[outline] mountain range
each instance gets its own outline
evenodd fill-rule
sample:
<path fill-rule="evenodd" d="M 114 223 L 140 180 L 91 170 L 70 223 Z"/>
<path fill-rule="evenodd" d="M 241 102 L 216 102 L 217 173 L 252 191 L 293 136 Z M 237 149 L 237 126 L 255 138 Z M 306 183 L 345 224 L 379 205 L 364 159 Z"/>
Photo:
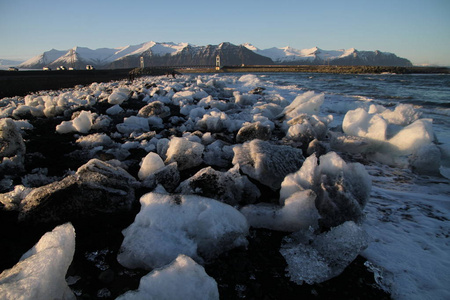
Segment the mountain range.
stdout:
<path fill-rule="evenodd" d="M 259 49 L 250 44 L 235 45 L 225 42 L 218 45 L 197 46 L 186 43 L 162 43 L 150 41 L 145 43 L 116 48 L 102 48 L 93 50 L 85 47 L 76 47 L 66 50 L 58 50 L 52 49 L 34 57 L 18 65 L 21 69 L 40 69 L 44 67 L 55 68 L 61 66 L 72 67 L 78 69 L 84 69 L 86 65 L 92 65 L 99 69 L 120 68 L 130 68 L 139 67 L 143 57 L 145 67 L 156 66 L 214 66 L 216 62 L 216 56 L 220 54 L 221 64 L 226 66 L 245 65 L 322 65 L 326 64 L 335 65 L 360 65 L 383 66 L 412 66 L 411 62 L 405 58 L 401 58 L 392 53 L 377 51 L 359 51 L 353 48 L 345 50 L 323 50 L 317 47 L 301 50 L 288 47 L 279 48 Z"/>

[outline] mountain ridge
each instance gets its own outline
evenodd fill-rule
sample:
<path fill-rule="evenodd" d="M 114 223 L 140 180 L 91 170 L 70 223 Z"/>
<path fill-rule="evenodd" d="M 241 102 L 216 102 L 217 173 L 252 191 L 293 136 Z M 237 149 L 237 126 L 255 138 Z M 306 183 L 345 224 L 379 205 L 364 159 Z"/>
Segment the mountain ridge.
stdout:
<path fill-rule="evenodd" d="M 60 50 L 52 49 L 34 57 L 18 65 L 19 68 L 34 69 L 40 69 L 44 67 L 56 68 L 62 65 L 79 69 L 91 64 L 98 68 L 102 69 L 117 68 L 132 68 L 140 66 L 141 57 L 143 57 L 145 66 L 193 66 L 197 65 L 206 66 L 215 66 L 216 55 L 220 55 L 222 65 L 271 65 L 275 64 L 288 65 L 322 65 L 326 64 L 339 65 L 404 66 L 412 66 L 411 62 L 392 53 L 379 51 L 359 51 L 354 48 L 335 50 L 326 50 L 316 47 L 304 49 L 296 49 L 288 46 L 279 48 L 275 47 L 264 49 L 260 49 L 248 43 L 237 45 L 227 42 L 216 45 L 198 46 L 186 43 L 160 42 L 149 41 L 140 44 L 114 48 L 103 48 L 93 49 L 77 46 L 67 50 Z"/>

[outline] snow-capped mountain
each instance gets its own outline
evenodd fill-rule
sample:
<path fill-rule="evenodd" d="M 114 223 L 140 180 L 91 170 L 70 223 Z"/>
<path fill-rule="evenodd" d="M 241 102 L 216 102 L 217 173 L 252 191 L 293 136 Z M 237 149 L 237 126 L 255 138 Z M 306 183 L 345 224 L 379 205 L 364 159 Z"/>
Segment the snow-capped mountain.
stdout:
<path fill-rule="evenodd" d="M 359 51 L 354 48 L 335 50 L 324 50 L 317 47 L 299 50 L 289 47 L 276 48 L 276 47 L 262 50 L 250 44 L 244 44 L 244 46 L 258 54 L 269 57 L 277 64 L 297 64 L 318 65 L 322 64 L 343 65 L 369 65 L 392 66 L 412 66 L 411 62 L 407 59 L 401 58 L 392 53 L 377 51 Z"/>
<path fill-rule="evenodd" d="M 315 65 L 320 64 L 347 65 L 369 65 L 412 66 L 411 62 L 406 59 L 398 57 L 394 54 L 380 51 L 359 51 L 353 48 L 345 50 L 323 50 L 317 47 L 306 49 L 295 49 L 291 47 L 276 48 L 276 47 L 262 50 L 250 44 L 236 45 L 229 43 L 222 43 L 218 45 L 197 46 L 186 43 L 161 43 L 152 41 L 141 44 L 115 48 L 102 48 L 93 50 L 85 47 L 75 47 L 71 49 L 62 51 L 53 49 L 32 58 L 20 64 L 19 68 L 39 69 L 45 66 L 55 68 L 62 65 L 67 67 L 82 68 L 89 64 L 99 68 L 130 68 L 139 67 L 142 56 L 146 66 L 168 66 L 215 65 L 215 58 L 219 53 L 222 65 L 242 65 L 301 64 Z"/>

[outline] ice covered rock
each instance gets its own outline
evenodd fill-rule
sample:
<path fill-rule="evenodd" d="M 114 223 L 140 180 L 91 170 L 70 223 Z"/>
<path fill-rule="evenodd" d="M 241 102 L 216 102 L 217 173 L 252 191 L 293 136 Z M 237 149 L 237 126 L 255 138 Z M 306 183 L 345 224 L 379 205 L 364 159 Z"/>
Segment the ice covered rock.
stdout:
<path fill-rule="evenodd" d="M 207 165 L 221 167 L 225 168 L 230 166 L 234 155 L 233 149 L 231 145 L 221 140 L 217 140 L 206 146 L 203 156 L 204 161 Z"/>
<path fill-rule="evenodd" d="M 240 168 L 243 173 L 265 185 L 266 185 L 275 190 L 279 188 L 285 176 L 298 170 L 302 165 L 304 158 L 302 154 L 302 150 L 287 146 L 279 145 L 273 145 L 266 141 L 256 139 L 240 145 L 236 145 L 233 149 L 234 153 L 234 157 L 232 162 L 234 165 L 239 164 Z"/>
<path fill-rule="evenodd" d="M 12 119 L 8 118 L 2 118 L 0 121 L 0 158 L 18 156 L 23 156 L 26 150 L 24 142 L 21 134 L 19 130 Z"/>
<path fill-rule="evenodd" d="M 135 199 L 134 189 L 138 186 L 138 182 L 122 168 L 110 164 L 97 159 L 93 159 L 79 168 L 75 174 L 70 175 L 59 181 L 40 187 L 34 189 L 24 198 L 20 204 L 20 209 L 19 220 L 35 222 L 45 222 L 67 220 L 74 216 L 78 217 L 83 216 L 91 216 L 100 213 L 110 213 L 130 209 Z"/>
<path fill-rule="evenodd" d="M 162 118 L 164 118 L 170 116 L 170 108 L 166 106 L 162 102 L 158 101 L 153 101 L 155 102 L 152 102 L 140 109 L 137 116 L 140 117 L 147 117 L 156 116 Z"/>
<path fill-rule="evenodd" d="M 323 103 L 325 98 L 325 94 L 317 94 L 312 91 L 310 91 L 296 97 L 293 102 L 283 109 L 283 113 L 287 119 L 291 119 L 303 114 L 318 115 L 320 111 L 320 108 Z"/>
<path fill-rule="evenodd" d="M 315 115 L 300 114 L 300 115 L 288 121 L 286 125 L 289 125 L 286 136 L 290 139 L 301 142 L 307 146 L 311 141 L 315 139 L 319 140 L 323 140 L 327 134 L 328 128 L 328 124 L 333 120 L 333 116 L 323 117 L 319 117 Z"/>
<path fill-rule="evenodd" d="M 121 105 L 117 104 L 115 105 L 114 105 L 106 110 L 106 112 L 109 116 L 110 115 L 114 116 L 119 114 L 125 111 L 119 106 Z"/>
<path fill-rule="evenodd" d="M 66 283 L 65 278 L 68 268 L 72 261 L 75 250 L 75 231 L 73 227 L 70 223 L 66 223 L 43 235 L 36 245 L 35 245 L 21 257 L 20 261 L 12 268 L 4 271 L 0 275 L 0 299 L 22 299 L 37 300 L 58 299 L 77 299 Z"/>
<path fill-rule="evenodd" d="M 173 137 L 168 144 L 167 152 L 165 153 L 166 157 L 165 163 L 177 162 L 178 164 L 179 170 L 183 170 L 198 166 L 203 162 L 202 155 L 204 150 L 204 146 L 200 143 L 190 141 L 186 138 Z"/>
<path fill-rule="evenodd" d="M 290 279 L 297 284 L 303 284 L 304 281 L 308 284 L 320 283 L 339 275 L 357 256 L 358 254 L 368 246 L 368 237 L 364 230 L 351 221 L 348 221 L 338 226 L 333 228 L 329 231 L 315 236 L 311 231 L 305 230 L 294 233 L 289 236 L 284 238 L 280 252 L 285 259 L 288 265 L 287 269 Z"/>
<path fill-rule="evenodd" d="M 83 148 L 94 148 L 100 146 L 108 147 L 113 145 L 114 143 L 111 138 L 107 135 L 103 133 L 97 133 L 89 135 L 80 137 L 75 142 Z"/>
<path fill-rule="evenodd" d="M 371 181 L 369 176 L 363 165 L 356 163 L 347 163 L 334 152 L 329 152 L 328 154 L 322 155 L 319 159 L 314 155 L 309 156 L 305 161 L 302 167 L 296 172 L 287 176 L 281 185 L 280 196 L 280 201 L 283 202 L 296 192 L 310 189 L 314 191 L 317 196 L 315 203 L 317 209 L 320 215 L 319 224 L 322 228 L 330 228 L 341 224 L 347 220 L 358 221 L 362 216 L 364 207 L 369 198 L 371 187 Z"/>
<path fill-rule="evenodd" d="M 123 231 L 124 239 L 117 259 L 122 265 L 128 268 L 138 268 L 151 269 L 168 264 L 180 254 L 185 254 L 200 262 L 204 259 L 210 259 L 223 252 L 233 248 L 247 244 L 248 225 L 244 216 L 234 208 L 221 202 L 208 198 L 192 195 L 167 194 L 158 187 L 158 192 L 148 193 L 140 198 L 141 209 L 134 221 L 128 228 Z"/>
<path fill-rule="evenodd" d="M 124 119 L 124 122 L 116 125 L 118 131 L 122 133 L 129 134 L 133 132 L 145 132 L 150 130 L 149 123 L 148 119 L 146 118 L 134 116 L 130 116 L 130 117 Z"/>
<path fill-rule="evenodd" d="M 240 175 L 238 168 L 237 166 L 227 172 L 223 172 L 217 171 L 210 167 L 204 168 L 191 177 L 181 183 L 176 191 L 183 194 L 195 194 L 206 197 L 215 199 L 231 205 L 236 205 L 241 202 L 250 203 L 254 203 L 260 196 L 260 190 L 244 176 Z"/>
<path fill-rule="evenodd" d="M 188 256 L 180 254 L 171 264 L 159 269 L 155 270 L 141 278 L 139 287 L 137 291 L 130 291 L 116 298 L 118 300 L 128 300 L 151 299 L 167 300 L 176 299 L 201 299 L 210 300 L 219 299 L 219 294 L 216 281 L 206 273 L 203 267 L 199 265 Z"/>
<path fill-rule="evenodd" d="M 234 98 L 234 102 L 240 106 L 251 106 L 255 104 L 261 96 L 253 94 L 242 94 L 238 91 L 235 91 L 233 94 Z"/>
<path fill-rule="evenodd" d="M 279 105 L 275 103 L 262 103 L 260 104 L 258 103 L 253 106 L 253 108 L 251 112 L 253 114 L 260 114 L 266 117 L 271 120 L 275 119 L 275 118 L 283 112 L 283 108 Z"/>
<path fill-rule="evenodd" d="M 197 121 L 196 126 L 199 130 L 206 132 L 206 131 L 211 132 L 219 132 L 223 130 L 225 126 L 227 118 L 227 115 L 223 112 L 218 111 L 214 110 L 212 110 L 207 113 L 204 114 L 201 119 Z"/>
<path fill-rule="evenodd" d="M 139 180 L 143 180 L 148 177 L 148 176 L 165 167 L 164 163 L 160 156 L 157 153 L 149 152 L 143 159 L 140 165 L 140 169 L 138 173 Z"/>
<path fill-rule="evenodd" d="M 270 126 L 265 126 L 260 122 L 254 122 L 256 123 L 251 123 L 244 126 L 239 130 L 236 136 L 236 142 L 239 143 L 243 143 L 247 141 L 250 141 L 254 139 L 265 140 L 270 140 L 272 132 Z"/>
<path fill-rule="evenodd" d="M 170 164 L 159 169 L 145 177 L 142 182 L 142 186 L 146 187 L 150 189 L 154 189 L 158 184 L 162 185 L 167 191 L 172 192 L 177 188 L 180 182 L 180 174 L 176 161 Z"/>
<path fill-rule="evenodd" d="M 303 191 L 300 191 L 293 194 L 285 200 L 282 206 L 278 206 L 267 204 L 248 205 L 242 208 L 241 212 L 247 219 L 251 227 L 264 228 L 274 230 L 290 232 L 294 232 L 299 230 L 318 227 L 319 214 L 315 206 L 315 202 L 316 196 L 314 192 L 310 190 Z"/>

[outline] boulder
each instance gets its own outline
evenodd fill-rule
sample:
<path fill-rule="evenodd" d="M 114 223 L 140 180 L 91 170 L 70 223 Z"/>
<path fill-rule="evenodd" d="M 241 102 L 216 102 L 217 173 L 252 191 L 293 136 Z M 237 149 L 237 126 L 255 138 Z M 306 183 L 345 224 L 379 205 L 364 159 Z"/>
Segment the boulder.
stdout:
<path fill-rule="evenodd" d="M 297 171 L 302 166 L 304 159 L 302 154 L 302 150 L 287 146 L 279 145 L 274 145 L 266 141 L 256 139 L 234 147 L 234 157 L 232 162 L 234 165 L 239 164 L 240 169 L 243 173 L 265 185 L 275 190 L 281 188 L 281 183 L 286 175 Z"/>
<path fill-rule="evenodd" d="M 236 136 L 236 142 L 239 143 L 243 143 L 247 141 L 250 141 L 254 139 L 265 140 L 270 140 L 271 136 L 271 130 L 270 126 L 265 126 L 260 123 L 262 122 L 256 122 L 244 126 L 239 130 Z"/>
<path fill-rule="evenodd" d="M 111 213 L 130 209 L 135 199 L 135 188 L 139 186 L 139 183 L 123 169 L 104 162 L 97 159 L 93 159 L 79 168 L 75 174 L 70 175 L 59 181 L 40 187 L 34 189 L 24 198 L 20 204 L 19 221 L 30 221 L 35 223 L 57 221 L 66 221 L 73 217 L 93 216 L 99 213 Z"/>
<path fill-rule="evenodd" d="M 260 191 L 255 185 L 248 180 L 247 176 L 242 176 L 236 167 L 226 172 L 217 171 L 210 167 L 204 168 L 191 177 L 181 183 L 176 192 L 184 194 L 195 194 L 215 199 L 231 205 L 236 205 L 241 202 L 250 203 L 254 203 L 260 196 Z"/>
<path fill-rule="evenodd" d="M 156 101 L 152 102 L 140 109 L 137 116 L 140 117 L 147 117 L 156 116 L 162 118 L 164 118 L 170 116 L 170 108 L 166 106 L 161 102 L 159 101 Z"/>

